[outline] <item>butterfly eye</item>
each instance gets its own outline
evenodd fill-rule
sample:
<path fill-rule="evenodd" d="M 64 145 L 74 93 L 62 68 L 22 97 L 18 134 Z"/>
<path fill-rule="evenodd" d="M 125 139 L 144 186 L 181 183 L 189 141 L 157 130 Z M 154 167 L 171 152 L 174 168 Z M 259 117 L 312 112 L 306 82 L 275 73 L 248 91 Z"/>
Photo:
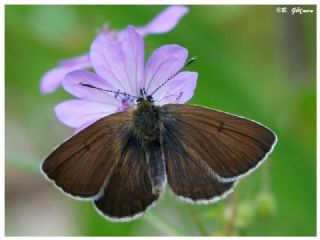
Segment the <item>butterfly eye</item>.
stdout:
<path fill-rule="evenodd" d="M 141 97 L 140 96 L 137 100 L 137 102 L 138 104 L 142 102 L 144 99 Z"/>
<path fill-rule="evenodd" d="M 147 95 L 147 100 L 151 102 L 154 102 L 153 97 L 149 95 L 148 97 Z"/>

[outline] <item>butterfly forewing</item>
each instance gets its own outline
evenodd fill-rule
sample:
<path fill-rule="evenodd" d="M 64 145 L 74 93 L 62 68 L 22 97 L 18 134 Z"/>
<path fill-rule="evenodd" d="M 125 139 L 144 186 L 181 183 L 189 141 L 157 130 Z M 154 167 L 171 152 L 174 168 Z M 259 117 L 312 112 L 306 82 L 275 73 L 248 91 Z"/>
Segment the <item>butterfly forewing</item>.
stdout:
<path fill-rule="evenodd" d="M 122 153 L 119 161 L 113 172 L 111 177 L 98 198 L 94 203 L 99 211 L 105 216 L 114 220 L 126 221 L 138 216 L 144 212 L 159 196 L 158 193 L 153 194 L 151 182 L 148 173 L 146 162 L 146 155 L 143 148 L 142 142 L 128 130 L 128 134 L 123 143 Z"/>
<path fill-rule="evenodd" d="M 90 198 L 96 196 L 99 192 L 103 184 L 111 172 L 120 156 L 120 152 L 122 128 L 126 126 L 130 118 L 129 112 L 121 112 L 106 117 L 96 122 L 70 138 L 53 151 L 44 161 L 41 168 L 48 178 L 54 181 L 57 186 L 67 193 L 73 196 L 83 198 Z"/>
<path fill-rule="evenodd" d="M 203 107 L 191 105 L 181 105 L 167 104 L 162 109 L 162 117 L 164 122 L 170 123 L 170 126 L 165 129 L 172 132 L 173 126 L 176 130 L 172 133 L 178 135 L 182 144 L 186 150 L 188 155 L 193 156 L 192 160 L 207 166 L 211 170 L 212 174 L 216 176 L 220 182 L 231 182 L 239 178 L 258 165 L 267 155 L 272 149 L 276 141 L 276 136 L 271 130 L 253 121 L 226 113 Z M 166 160 L 168 165 L 171 157 L 169 152 Z"/>

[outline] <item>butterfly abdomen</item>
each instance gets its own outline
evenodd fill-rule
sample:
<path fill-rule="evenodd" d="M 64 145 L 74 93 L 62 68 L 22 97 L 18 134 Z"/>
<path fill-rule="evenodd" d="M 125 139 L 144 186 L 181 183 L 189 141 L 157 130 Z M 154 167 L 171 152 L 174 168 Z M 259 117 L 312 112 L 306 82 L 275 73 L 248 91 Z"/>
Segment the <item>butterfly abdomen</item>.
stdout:
<path fill-rule="evenodd" d="M 152 186 L 152 190 L 153 194 L 158 194 L 162 192 L 163 191 L 166 180 L 165 164 L 164 161 L 160 143 L 159 141 L 149 141 L 144 144 L 145 154 L 146 152 L 147 167 L 148 173 Z"/>

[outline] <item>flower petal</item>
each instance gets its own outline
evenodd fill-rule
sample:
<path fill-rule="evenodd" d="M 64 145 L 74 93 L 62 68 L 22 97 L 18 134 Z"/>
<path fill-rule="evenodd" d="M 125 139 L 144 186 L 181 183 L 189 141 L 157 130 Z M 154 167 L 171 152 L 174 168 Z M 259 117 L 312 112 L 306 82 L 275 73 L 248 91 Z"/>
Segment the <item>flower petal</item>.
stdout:
<path fill-rule="evenodd" d="M 144 53 L 142 36 L 138 35 L 132 27 L 128 27 L 125 31 L 122 32 L 118 39 L 112 39 L 101 36 L 102 35 L 97 36 L 91 46 L 90 57 L 93 67 L 97 74 L 111 83 L 115 88 L 136 96 L 139 91 L 137 87 L 139 81 L 141 82 L 143 67 L 143 57 Z"/>
<path fill-rule="evenodd" d="M 89 54 L 87 53 L 79 56 L 78 56 L 67 59 L 66 59 L 59 61 L 59 66 L 68 67 L 82 66 L 83 65 L 87 66 L 89 65 L 90 67 Z"/>
<path fill-rule="evenodd" d="M 117 107 L 115 106 L 104 104 L 102 103 L 92 102 L 84 100 L 75 99 L 73 100 L 68 100 L 63 102 L 59 104 L 55 107 L 55 112 L 58 119 L 64 124 L 73 128 L 78 128 L 90 122 L 92 123 L 100 119 L 117 111 Z"/>
<path fill-rule="evenodd" d="M 47 72 L 42 78 L 40 84 L 40 92 L 43 94 L 51 93 L 55 91 L 61 84 L 66 74 L 75 70 L 88 68 L 91 66 L 88 55 L 87 54 L 69 59 L 64 60 L 60 62 L 60 66 L 52 69 Z"/>
<path fill-rule="evenodd" d="M 184 6 L 172 6 L 168 7 L 153 19 L 150 23 L 146 25 L 141 27 L 137 27 L 137 32 L 143 36 L 145 36 L 148 34 L 155 34 L 164 33 L 169 31 L 173 29 L 178 23 L 183 16 L 189 12 L 188 8 Z"/>
<path fill-rule="evenodd" d="M 95 74 L 84 70 L 77 70 L 67 74 L 63 82 L 63 86 L 66 91 L 77 97 L 81 99 L 97 102 L 104 103 L 111 105 L 119 105 L 119 100 L 116 98 L 114 93 L 109 93 L 101 89 L 108 90 L 112 90 L 115 91 L 115 88 L 109 83 Z M 95 89 L 87 86 L 83 86 L 82 84 L 90 85 L 100 89 Z"/>
<path fill-rule="evenodd" d="M 144 75 L 144 45 L 143 38 L 135 31 L 133 27 L 129 26 L 127 30 L 121 33 L 121 48 L 123 53 L 125 70 L 129 79 L 129 83 L 131 84 L 134 91 L 132 94 L 138 97 L 139 92 L 142 87 Z"/>
<path fill-rule="evenodd" d="M 156 92 L 153 96 L 154 99 L 156 104 L 161 105 L 167 104 L 170 103 L 176 103 L 181 104 L 185 103 L 192 98 L 196 86 L 198 74 L 195 72 L 189 72 L 185 71 L 178 74 L 173 78 L 166 84 Z"/>
<path fill-rule="evenodd" d="M 188 51 L 184 48 L 178 45 L 164 45 L 153 52 L 148 61 L 146 65 L 145 74 L 145 80 L 144 85 L 147 93 L 150 94 L 162 84 L 171 77 L 182 69 L 186 61 L 188 55 Z"/>
<path fill-rule="evenodd" d="M 75 129 L 75 133 L 74 134 L 78 133 L 79 132 L 92 124 L 98 120 L 95 120 L 94 118 L 94 120 L 87 122 L 79 127 Z"/>

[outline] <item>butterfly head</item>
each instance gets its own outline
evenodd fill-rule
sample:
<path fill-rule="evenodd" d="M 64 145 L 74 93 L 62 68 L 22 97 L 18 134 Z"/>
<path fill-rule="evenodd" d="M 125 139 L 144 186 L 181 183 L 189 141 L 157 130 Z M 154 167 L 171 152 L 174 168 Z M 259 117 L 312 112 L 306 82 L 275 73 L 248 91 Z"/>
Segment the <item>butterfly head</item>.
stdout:
<path fill-rule="evenodd" d="M 144 102 L 145 104 L 145 102 L 152 103 L 154 102 L 153 97 L 151 95 L 147 95 L 145 89 L 143 88 L 141 89 L 140 90 L 140 96 L 137 100 L 137 104 L 139 105 Z"/>

